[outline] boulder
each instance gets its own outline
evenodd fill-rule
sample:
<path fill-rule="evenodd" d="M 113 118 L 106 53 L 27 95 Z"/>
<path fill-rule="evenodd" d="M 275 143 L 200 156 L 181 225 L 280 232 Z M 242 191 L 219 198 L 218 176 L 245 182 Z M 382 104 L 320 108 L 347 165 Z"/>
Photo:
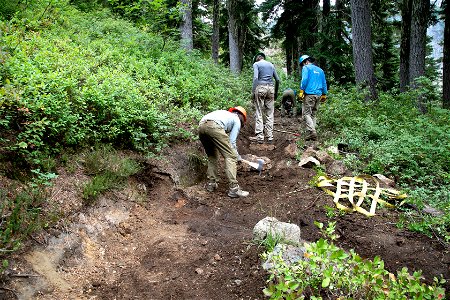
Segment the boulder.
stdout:
<path fill-rule="evenodd" d="M 299 162 L 298 166 L 306 168 L 311 168 L 315 166 L 319 166 L 321 165 L 319 161 L 315 158 L 311 156 L 310 156 L 303 159 Z"/>
<path fill-rule="evenodd" d="M 275 217 L 266 217 L 258 222 L 255 226 L 253 230 L 253 236 L 255 240 L 263 240 L 269 236 L 274 237 L 272 238 L 285 242 L 283 243 L 297 244 L 301 241 L 300 232 L 300 227 L 295 224 L 287 223 L 278 221 Z"/>
<path fill-rule="evenodd" d="M 327 168 L 327 173 L 328 173 L 335 176 L 342 175 L 346 174 L 347 170 L 347 169 L 342 161 L 334 160 L 336 161 L 331 162 Z"/>
<path fill-rule="evenodd" d="M 292 158 L 296 158 L 298 152 L 298 148 L 296 143 L 294 142 L 295 143 L 291 143 L 286 147 L 284 148 L 284 152 L 287 157 Z"/>
<path fill-rule="evenodd" d="M 272 261 L 274 257 L 278 256 L 281 251 L 281 257 L 288 267 L 289 266 L 297 262 L 305 259 L 305 255 L 306 249 L 302 246 L 296 246 L 285 244 L 277 244 L 274 248 L 272 252 L 268 254 L 267 260 L 262 264 L 263 269 L 268 270 L 272 269 L 276 264 Z"/>
<path fill-rule="evenodd" d="M 316 157 L 322 165 L 323 164 L 328 164 L 334 161 L 334 160 L 327 152 L 323 150 L 320 150 L 316 152 Z"/>

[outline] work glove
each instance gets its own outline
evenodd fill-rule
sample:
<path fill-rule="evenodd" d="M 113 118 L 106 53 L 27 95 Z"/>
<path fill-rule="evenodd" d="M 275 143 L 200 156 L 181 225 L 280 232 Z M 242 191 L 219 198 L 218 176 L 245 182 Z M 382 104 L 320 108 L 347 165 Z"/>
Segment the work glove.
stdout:
<path fill-rule="evenodd" d="M 321 103 L 324 103 L 326 101 L 327 97 L 326 95 L 322 95 L 320 99 Z"/>
<path fill-rule="evenodd" d="M 297 97 L 299 101 L 303 101 L 304 97 L 304 91 L 302 90 L 300 90 L 297 96 Z"/>

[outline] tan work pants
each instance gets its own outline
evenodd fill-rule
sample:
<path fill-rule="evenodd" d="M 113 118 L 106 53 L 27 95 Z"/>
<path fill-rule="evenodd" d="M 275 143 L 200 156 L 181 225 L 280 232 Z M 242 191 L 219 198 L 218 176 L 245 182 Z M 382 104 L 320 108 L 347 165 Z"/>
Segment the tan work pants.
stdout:
<path fill-rule="evenodd" d="M 316 95 L 305 95 L 302 105 L 302 117 L 305 123 L 307 131 L 310 133 L 315 133 L 316 131 L 316 116 L 320 103 L 320 97 L 322 96 Z"/>
<path fill-rule="evenodd" d="M 199 125 L 199 137 L 202 144 L 208 157 L 208 162 L 207 177 L 209 182 L 218 182 L 219 177 L 218 174 L 218 165 L 219 153 L 223 156 L 225 163 L 225 173 L 228 179 L 230 188 L 234 188 L 238 185 L 237 176 L 237 156 L 230 143 L 229 137 L 221 126 L 213 121 L 207 121 Z"/>
<path fill-rule="evenodd" d="M 264 132 L 268 140 L 273 140 L 273 134 L 274 112 L 274 94 L 275 90 L 273 85 L 258 85 L 255 90 L 254 100 L 255 110 L 255 134 L 258 140 L 264 141 Z"/>

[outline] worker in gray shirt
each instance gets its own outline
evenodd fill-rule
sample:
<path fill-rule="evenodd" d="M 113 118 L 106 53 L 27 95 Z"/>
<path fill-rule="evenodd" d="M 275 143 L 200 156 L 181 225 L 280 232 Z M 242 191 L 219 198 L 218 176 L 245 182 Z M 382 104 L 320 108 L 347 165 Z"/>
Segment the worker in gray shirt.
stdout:
<path fill-rule="evenodd" d="M 255 109 L 255 136 L 250 138 L 250 140 L 262 144 L 266 136 L 268 144 L 273 143 L 274 104 L 277 94 L 280 80 L 273 64 L 265 60 L 265 54 L 261 52 L 256 55 L 254 60 L 253 69 L 254 73 L 253 77 L 252 96 Z M 273 79 L 275 79 L 275 84 L 273 80 Z"/>

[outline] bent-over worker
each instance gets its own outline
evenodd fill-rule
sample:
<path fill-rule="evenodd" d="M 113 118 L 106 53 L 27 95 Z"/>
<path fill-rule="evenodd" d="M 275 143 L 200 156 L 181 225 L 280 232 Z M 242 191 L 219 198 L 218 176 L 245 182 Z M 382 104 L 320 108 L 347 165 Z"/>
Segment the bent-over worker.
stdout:
<path fill-rule="evenodd" d="M 228 110 L 217 110 L 209 113 L 202 118 L 199 124 L 199 137 L 202 144 L 208 157 L 207 177 L 208 181 L 206 188 L 209 192 L 215 191 L 218 186 L 218 165 L 219 153 L 223 156 L 225 163 L 225 173 L 229 182 L 229 187 L 228 196 L 233 198 L 242 197 L 247 197 L 250 193 L 242 190 L 239 185 L 237 179 L 237 161 L 242 159 L 237 150 L 236 141 L 241 128 L 245 124 L 247 117 L 247 113 L 245 109 L 239 105 Z"/>

